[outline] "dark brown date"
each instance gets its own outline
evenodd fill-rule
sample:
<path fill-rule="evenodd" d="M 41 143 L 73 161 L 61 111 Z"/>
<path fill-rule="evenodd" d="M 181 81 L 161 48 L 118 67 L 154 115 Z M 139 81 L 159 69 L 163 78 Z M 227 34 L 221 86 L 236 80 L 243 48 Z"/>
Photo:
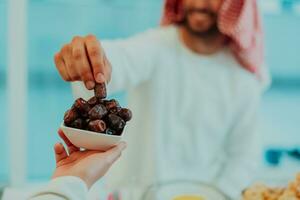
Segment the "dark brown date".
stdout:
<path fill-rule="evenodd" d="M 97 96 L 96 98 L 95 96 L 91 98 L 87 101 L 90 106 L 95 106 L 98 102 Z"/>
<path fill-rule="evenodd" d="M 85 125 L 88 125 L 91 120 L 92 119 L 86 118 L 85 121 Z"/>
<path fill-rule="evenodd" d="M 92 131 L 102 133 L 100 132 L 104 133 L 106 129 L 106 123 L 104 121 L 100 120 L 93 120 L 95 121 L 90 121 L 88 125 L 88 129 Z"/>
<path fill-rule="evenodd" d="M 106 84 L 104 83 L 99 83 L 101 84 L 96 84 L 95 89 L 94 87 L 95 96 L 99 99 L 105 99 L 107 95 L 106 88 Z"/>
<path fill-rule="evenodd" d="M 119 107 L 113 107 L 115 108 L 111 108 L 109 111 L 109 113 L 114 114 L 118 114 L 121 110 L 121 108 Z"/>
<path fill-rule="evenodd" d="M 76 120 L 72 122 L 70 126 L 74 128 L 81 129 L 83 129 L 85 125 L 85 123 L 83 119 L 80 118 L 76 119 Z"/>
<path fill-rule="evenodd" d="M 65 125 L 70 126 L 79 116 L 76 110 L 74 109 L 70 109 L 66 111 L 64 117 L 64 121 Z"/>
<path fill-rule="evenodd" d="M 116 132 L 115 135 L 120 136 L 122 135 L 124 128 L 123 129 Z"/>
<path fill-rule="evenodd" d="M 113 99 L 105 101 L 104 100 L 105 107 L 106 105 L 107 110 L 109 110 L 109 111 L 114 108 L 119 108 L 120 106 L 117 100 Z"/>
<path fill-rule="evenodd" d="M 101 119 L 106 116 L 108 112 L 105 106 L 101 104 L 97 104 L 99 105 L 95 105 L 89 112 L 88 115 L 91 120 L 100 119 Z"/>
<path fill-rule="evenodd" d="M 111 128 L 117 131 L 120 131 L 124 129 L 122 128 L 124 128 L 126 124 L 124 120 L 120 117 L 115 114 L 109 114 L 107 118 L 109 125 Z"/>
<path fill-rule="evenodd" d="M 74 102 L 73 107 L 78 111 L 81 116 L 86 117 L 88 116 L 88 112 L 89 112 L 91 108 L 87 101 L 83 100 L 85 99 L 79 98 Z"/>
<path fill-rule="evenodd" d="M 119 116 L 126 122 L 131 120 L 132 118 L 132 114 L 131 110 L 127 109 L 128 108 L 122 108 L 118 113 Z"/>

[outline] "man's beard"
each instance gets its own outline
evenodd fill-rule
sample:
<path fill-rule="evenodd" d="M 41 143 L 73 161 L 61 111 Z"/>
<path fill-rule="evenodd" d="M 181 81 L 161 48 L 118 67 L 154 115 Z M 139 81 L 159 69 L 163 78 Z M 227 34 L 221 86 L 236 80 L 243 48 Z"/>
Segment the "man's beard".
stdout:
<path fill-rule="evenodd" d="M 201 37 L 207 37 L 214 36 L 218 34 L 219 34 L 219 30 L 217 24 L 217 18 L 216 14 L 208 10 L 191 9 L 187 9 L 185 12 L 185 16 L 183 20 L 184 21 L 181 21 L 180 25 L 184 26 L 191 34 Z M 196 30 L 191 27 L 188 21 L 188 16 L 194 13 L 195 12 L 197 12 L 204 13 L 210 16 L 212 20 L 216 21 L 207 30 L 203 31 Z"/>
<path fill-rule="evenodd" d="M 220 33 L 219 30 L 217 26 L 217 24 L 212 25 L 208 30 L 204 31 L 199 31 L 195 30 L 191 27 L 187 21 L 184 21 L 186 22 L 182 24 L 188 31 L 189 32 L 194 35 L 196 36 L 203 37 L 211 37 L 219 34 Z"/>

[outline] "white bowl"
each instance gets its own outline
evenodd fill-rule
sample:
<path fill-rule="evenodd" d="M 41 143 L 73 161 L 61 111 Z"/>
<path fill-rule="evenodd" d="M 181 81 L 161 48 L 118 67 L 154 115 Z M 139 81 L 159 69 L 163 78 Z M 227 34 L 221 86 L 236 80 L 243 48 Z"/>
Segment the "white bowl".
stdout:
<path fill-rule="evenodd" d="M 72 128 L 68 127 L 63 124 L 62 124 L 60 128 L 64 133 L 71 143 L 77 147 L 86 149 L 91 150 L 99 150 L 104 151 L 109 149 L 114 146 L 121 141 L 122 137 L 122 136 L 109 135 L 90 131 Z"/>

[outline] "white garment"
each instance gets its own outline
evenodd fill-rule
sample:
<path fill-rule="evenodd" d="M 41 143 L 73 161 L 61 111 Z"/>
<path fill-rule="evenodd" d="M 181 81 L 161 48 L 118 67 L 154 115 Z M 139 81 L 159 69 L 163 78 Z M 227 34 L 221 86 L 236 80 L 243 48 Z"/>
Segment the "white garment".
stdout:
<path fill-rule="evenodd" d="M 86 185 L 80 178 L 69 176 L 65 176 L 67 177 L 62 177 L 56 178 L 50 181 L 48 185 L 35 193 L 27 200 L 85 200 L 87 196 L 88 190 Z"/>
<path fill-rule="evenodd" d="M 108 88 L 111 93 L 122 90 L 129 90 L 129 108 L 133 110 L 134 119 L 128 124 L 124 139 L 128 142 L 128 148 L 116 165 L 111 169 L 108 181 L 113 187 L 122 187 L 130 184 L 138 187 L 142 187 L 162 181 L 178 179 L 202 181 L 215 184 L 228 194 L 235 197 L 252 181 L 257 165 L 260 161 L 260 140 L 257 128 L 257 112 L 259 107 L 262 87 L 257 78 L 241 67 L 227 48 L 212 55 L 199 55 L 186 48 L 179 38 L 177 28 L 172 25 L 151 30 L 128 39 L 109 41 L 102 41 L 103 48 L 113 67 L 112 78 Z M 93 95 L 93 91 L 87 91 L 81 83 L 73 83 L 73 90 L 75 97 L 83 97 L 87 99 Z"/>

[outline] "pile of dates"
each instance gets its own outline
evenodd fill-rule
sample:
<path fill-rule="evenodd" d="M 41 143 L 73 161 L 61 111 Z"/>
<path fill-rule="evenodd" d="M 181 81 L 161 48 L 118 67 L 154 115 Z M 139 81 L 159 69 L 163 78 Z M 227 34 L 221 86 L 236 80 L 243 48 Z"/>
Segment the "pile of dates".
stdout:
<path fill-rule="evenodd" d="M 72 108 L 67 111 L 64 116 L 64 125 L 73 128 L 87 130 L 100 133 L 111 135 L 121 135 L 127 122 L 131 120 L 132 116 L 132 112 L 127 108 L 123 108 L 119 105 L 118 101 L 114 99 L 108 100 L 105 99 L 107 95 L 106 92 L 106 84 L 96 84 L 95 89 L 94 87 L 95 96 L 87 101 L 79 97 L 74 103 Z"/>

